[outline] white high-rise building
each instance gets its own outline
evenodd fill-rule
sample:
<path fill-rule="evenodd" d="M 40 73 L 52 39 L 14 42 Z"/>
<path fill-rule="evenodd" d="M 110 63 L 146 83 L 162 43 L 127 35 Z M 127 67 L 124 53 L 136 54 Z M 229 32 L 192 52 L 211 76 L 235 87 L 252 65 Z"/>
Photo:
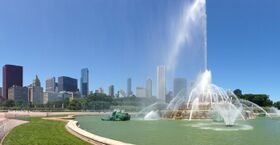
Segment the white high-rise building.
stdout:
<path fill-rule="evenodd" d="M 150 78 L 146 80 L 146 97 L 152 97 L 152 80 Z"/>
<path fill-rule="evenodd" d="M 145 88 L 141 87 L 136 87 L 136 97 L 142 97 L 140 98 L 146 97 L 146 92 Z"/>
<path fill-rule="evenodd" d="M 157 98 L 163 100 L 165 100 L 166 94 L 166 67 L 163 65 L 161 65 L 157 67 Z"/>

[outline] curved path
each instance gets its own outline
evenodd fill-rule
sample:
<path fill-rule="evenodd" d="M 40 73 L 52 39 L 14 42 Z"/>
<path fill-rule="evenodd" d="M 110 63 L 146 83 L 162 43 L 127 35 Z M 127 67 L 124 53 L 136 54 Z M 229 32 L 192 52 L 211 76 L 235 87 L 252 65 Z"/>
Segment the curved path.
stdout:
<path fill-rule="evenodd" d="M 78 127 L 78 121 L 71 120 L 67 123 L 66 128 L 67 130 L 74 135 L 90 143 L 98 145 L 133 145 L 131 144 L 130 144 L 118 141 L 103 137 L 93 134 L 82 129 Z"/>
<path fill-rule="evenodd" d="M 0 139 L 1 141 L 0 145 L 2 145 L 4 139 L 9 133 L 12 129 L 18 126 L 29 122 L 27 121 L 20 120 L 14 119 L 5 119 L 1 118 L 0 133 Z"/>

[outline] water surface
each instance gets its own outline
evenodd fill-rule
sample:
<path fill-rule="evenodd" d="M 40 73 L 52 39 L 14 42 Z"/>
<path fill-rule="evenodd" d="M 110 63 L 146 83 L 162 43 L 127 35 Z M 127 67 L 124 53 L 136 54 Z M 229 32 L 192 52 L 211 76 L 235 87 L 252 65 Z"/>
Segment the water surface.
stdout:
<path fill-rule="evenodd" d="M 280 145 L 280 119 L 278 118 L 271 119 L 267 118 L 261 118 L 253 120 L 241 121 L 238 122 L 238 126 L 232 128 L 224 127 L 218 123 L 214 123 L 211 121 L 195 121 L 173 120 L 144 121 L 135 119 L 125 122 L 115 122 L 101 121 L 102 116 L 77 116 L 76 119 L 80 123 L 80 127 L 83 129 L 98 135 L 121 141 L 141 145 Z"/>

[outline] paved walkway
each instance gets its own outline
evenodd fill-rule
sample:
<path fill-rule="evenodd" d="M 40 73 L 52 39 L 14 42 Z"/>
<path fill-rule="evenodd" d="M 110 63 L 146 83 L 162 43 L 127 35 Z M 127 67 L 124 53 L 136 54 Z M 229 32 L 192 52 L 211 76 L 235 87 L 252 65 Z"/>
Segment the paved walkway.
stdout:
<path fill-rule="evenodd" d="M 2 145 L 3 140 L 8 133 L 14 128 L 18 126 L 29 122 L 27 121 L 12 119 L 1 118 L 0 121 L 1 119 L 0 126 L 0 138 L 1 142 L 0 144 Z"/>

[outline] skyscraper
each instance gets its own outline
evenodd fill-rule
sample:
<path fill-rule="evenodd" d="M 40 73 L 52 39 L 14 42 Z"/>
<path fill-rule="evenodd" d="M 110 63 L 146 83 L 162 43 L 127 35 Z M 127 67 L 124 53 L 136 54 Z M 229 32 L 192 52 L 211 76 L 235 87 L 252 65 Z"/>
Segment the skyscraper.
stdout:
<path fill-rule="evenodd" d="M 88 68 L 85 68 L 81 70 L 81 73 L 80 86 L 81 95 L 84 97 L 88 96 L 89 90 L 89 72 Z"/>
<path fill-rule="evenodd" d="M 183 90 L 185 90 L 186 92 L 187 86 L 187 80 L 184 78 L 175 78 L 173 84 L 173 94 L 175 98 L 178 94 L 179 93 Z"/>
<path fill-rule="evenodd" d="M 46 89 L 45 87 L 46 91 L 47 92 L 56 92 L 56 88 L 57 88 L 55 77 L 53 77 L 46 80 Z"/>
<path fill-rule="evenodd" d="M 146 80 L 146 97 L 152 97 L 152 80 L 150 78 Z"/>
<path fill-rule="evenodd" d="M 36 74 L 36 78 L 32 81 L 34 82 L 29 86 L 28 90 L 28 94 L 29 102 L 32 102 L 34 104 L 43 104 L 43 87 L 42 89 L 40 81 L 39 79 L 37 75 Z"/>
<path fill-rule="evenodd" d="M 157 97 L 158 99 L 165 100 L 166 94 L 166 69 L 164 65 L 161 65 L 157 67 Z"/>
<path fill-rule="evenodd" d="M 145 88 L 141 87 L 136 87 L 136 97 L 142 97 L 140 98 L 146 97 L 146 92 Z"/>
<path fill-rule="evenodd" d="M 76 92 L 78 91 L 77 84 L 77 79 L 72 78 L 64 76 L 60 76 L 62 77 L 58 77 L 58 89 L 59 93 L 61 91 Z"/>
<path fill-rule="evenodd" d="M 109 88 L 109 96 L 114 97 L 114 85 L 110 85 Z"/>
<path fill-rule="evenodd" d="M 15 86 L 15 85 L 11 87 L 8 90 L 8 99 L 10 100 L 14 100 L 16 102 L 20 102 L 26 104 L 28 103 L 28 89 L 27 87 Z"/>
<path fill-rule="evenodd" d="M 132 96 L 133 95 L 132 91 L 131 87 L 132 89 L 132 80 L 133 79 L 129 78 L 127 80 L 127 97 Z"/>
<path fill-rule="evenodd" d="M 36 77 L 33 81 L 32 86 L 40 86 L 41 88 L 41 83 L 38 77 L 38 75 L 36 75 Z"/>
<path fill-rule="evenodd" d="M 2 84 L 3 86 L 3 97 L 4 99 L 8 99 L 8 89 L 13 86 L 13 85 L 22 87 L 23 85 L 23 68 L 22 66 L 10 65 L 4 65 L 3 68 L 3 80 L 2 78 L 3 82 Z"/>

